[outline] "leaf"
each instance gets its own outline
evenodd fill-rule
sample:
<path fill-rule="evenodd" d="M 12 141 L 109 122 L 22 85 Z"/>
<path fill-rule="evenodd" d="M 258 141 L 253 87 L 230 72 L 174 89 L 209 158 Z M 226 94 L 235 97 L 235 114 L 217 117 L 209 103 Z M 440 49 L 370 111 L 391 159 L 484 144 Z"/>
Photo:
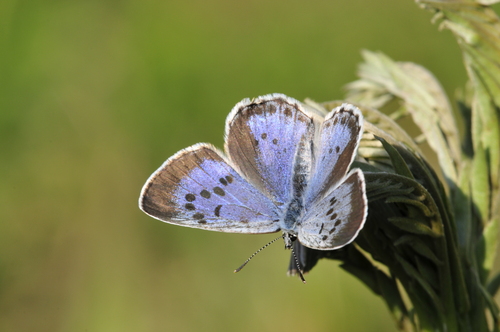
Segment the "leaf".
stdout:
<path fill-rule="evenodd" d="M 423 257 L 428 259 L 437 265 L 443 265 L 443 263 L 435 254 L 432 250 L 420 237 L 411 235 L 404 235 L 394 242 L 394 245 L 397 247 L 402 245 L 406 245 L 412 248 L 413 252 L 414 251 Z"/>
<path fill-rule="evenodd" d="M 426 281 L 428 281 L 430 285 L 434 287 L 434 289 L 439 289 L 439 283 L 438 270 L 428 261 L 423 259 L 419 256 L 415 256 L 414 258 L 417 269 Z"/>
<path fill-rule="evenodd" d="M 485 257 L 482 263 L 484 269 L 488 272 L 492 270 L 495 261 L 495 257 L 497 256 L 498 243 L 499 225 L 499 218 L 497 217 L 490 221 L 485 228 L 483 232 L 483 238 L 485 249 Z"/>
<path fill-rule="evenodd" d="M 364 63 L 360 65 L 358 73 L 362 80 L 347 85 L 349 100 L 372 106 L 369 93 L 359 88 L 364 86 L 360 82 L 369 82 L 373 85 L 378 85 L 378 90 L 384 90 L 394 96 L 403 100 L 405 108 L 411 113 L 413 120 L 420 128 L 427 141 L 436 154 L 446 179 L 452 183 L 456 182 L 457 176 L 456 166 L 460 161 L 460 142 L 456 125 L 448 100 L 441 87 L 432 75 L 422 67 L 408 63 L 397 63 L 381 53 L 363 51 Z"/>
<path fill-rule="evenodd" d="M 497 1 L 485 1 L 417 0 L 428 9 L 439 12 L 439 18 L 442 19 L 441 28 L 446 28 L 453 32 L 463 53 L 464 60 L 474 94 L 472 105 L 472 138 L 474 149 L 474 155 L 472 176 L 472 198 L 480 213 L 483 223 L 492 218 L 489 208 L 492 204 L 498 204 L 491 199 L 497 197 L 499 190 L 500 158 L 500 124 L 498 111 L 500 106 L 500 20 L 495 11 L 485 5 Z M 492 188 L 486 186 L 491 184 Z"/>
<path fill-rule="evenodd" d="M 420 285 L 427 294 L 431 300 L 437 312 L 440 317 L 444 317 L 444 309 L 441 301 L 439 297 L 436 293 L 433 288 L 423 276 L 409 263 L 404 259 L 398 255 L 396 255 L 396 258 L 406 272 L 409 277 L 417 281 L 419 285 Z M 444 321 L 444 318 L 441 319 Z"/>
<path fill-rule="evenodd" d="M 490 310 L 495 321 L 495 325 L 498 325 L 499 317 L 499 310 L 497 306 L 497 305 L 488 291 L 481 285 L 477 286 L 479 287 L 484 298 L 488 306 L 489 310 Z"/>
<path fill-rule="evenodd" d="M 478 81 L 472 105 L 472 136 L 474 151 L 473 163 L 474 167 L 473 176 L 473 200 L 480 210 L 483 220 L 490 219 L 490 209 L 491 195 L 495 194 L 498 190 L 499 182 L 498 175 L 500 148 L 499 127 L 498 110 L 493 107 L 487 93 Z M 490 190 L 490 184 L 494 187 Z"/>
<path fill-rule="evenodd" d="M 440 237 L 444 234 L 436 232 L 429 227 L 424 224 L 420 221 L 416 219 L 407 218 L 403 217 L 393 217 L 388 219 L 392 224 L 402 230 L 413 234 L 430 236 L 436 238 Z"/>
<path fill-rule="evenodd" d="M 424 204 L 418 199 L 401 196 L 399 196 L 393 195 L 386 199 L 386 203 L 400 203 L 408 205 L 411 205 L 418 208 L 422 214 L 426 217 L 431 218 L 435 216 L 435 213 L 432 211 Z"/>
<path fill-rule="evenodd" d="M 379 140 L 383 145 L 384 149 L 386 150 L 390 157 L 392 162 L 392 164 L 397 174 L 407 177 L 411 179 L 415 179 L 414 178 L 408 166 L 397 150 L 384 139 L 381 137 L 375 136 L 375 138 Z"/>
<path fill-rule="evenodd" d="M 457 243 L 461 251 L 470 260 L 471 251 L 474 246 L 476 237 L 473 235 L 472 228 L 473 218 L 471 208 L 472 210 L 472 204 L 470 194 L 470 186 L 471 168 L 470 161 L 463 161 L 459 174 L 460 174 L 457 190 L 453 192 L 451 197 L 453 204 L 456 228 L 457 230 Z"/>
<path fill-rule="evenodd" d="M 489 282 L 487 286 L 487 290 L 489 294 L 493 297 L 497 294 L 497 292 L 500 287 L 500 273 L 497 273 Z"/>

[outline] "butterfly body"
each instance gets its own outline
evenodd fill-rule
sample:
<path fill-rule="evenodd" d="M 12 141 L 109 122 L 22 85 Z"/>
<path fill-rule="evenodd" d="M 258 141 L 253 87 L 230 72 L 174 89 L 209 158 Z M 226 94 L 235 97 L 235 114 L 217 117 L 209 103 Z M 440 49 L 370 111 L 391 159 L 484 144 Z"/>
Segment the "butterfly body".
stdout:
<path fill-rule="evenodd" d="M 255 234 L 282 231 L 286 249 L 290 249 L 294 240 L 298 239 L 305 246 L 320 250 L 331 250 L 344 246 L 353 240 L 363 226 L 367 212 L 364 177 L 360 170 L 347 171 L 354 158 L 361 135 L 363 118 L 360 111 L 352 105 L 344 104 L 324 117 L 308 112 L 298 101 L 280 94 L 272 94 L 252 100 L 244 100 L 235 106 L 226 120 L 225 154 L 208 144 L 200 143 L 179 152 L 164 163 L 148 180 L 142 190 L 139 204 L 142 210 L 157 219 L 182 226 L 218 231 Z"/>

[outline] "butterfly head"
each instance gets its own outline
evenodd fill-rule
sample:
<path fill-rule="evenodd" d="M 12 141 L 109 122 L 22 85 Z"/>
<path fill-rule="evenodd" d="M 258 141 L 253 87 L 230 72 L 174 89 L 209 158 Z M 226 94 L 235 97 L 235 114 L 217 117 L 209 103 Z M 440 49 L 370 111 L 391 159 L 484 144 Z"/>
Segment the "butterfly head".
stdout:
<path fill-rule="evenodd" d="M 286 231 L 283 232 L 283 237 L 285 244 L 285 249 L 289 249 L 291 250 L 293 246 L 293 243 L 297 238 L 296 234 Z"/>

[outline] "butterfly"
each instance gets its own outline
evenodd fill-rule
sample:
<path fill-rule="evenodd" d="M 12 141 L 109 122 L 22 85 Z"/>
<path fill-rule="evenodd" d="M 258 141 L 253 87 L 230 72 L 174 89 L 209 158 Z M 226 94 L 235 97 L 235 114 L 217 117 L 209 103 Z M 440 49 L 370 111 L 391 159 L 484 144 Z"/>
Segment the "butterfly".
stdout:
<path fill-rule="evenodd" d="M 226 120 L 224 153 L 208 143 L 199 143 L 178 152 L 167 160 L 146 182 L 140 195 L 139 206 L 146 214 L 165 222 L 182 226 L 222 232 L 255 234 L 270 233 L 281 231 L 287 249 L 292 249 L 292 244 L 297 239 L 304 246 L 318 250 L 332 250 L 345 246 L 354 240 L 364 224 L 367 214 L 367 202 L 363 172 L 358 169 L 348 170 L 356 154 L 362 133 L 363 117 L 360 110 L 353 105 L 343 104 L 324 116 L 313 111 L 296 100 L 281 94 L 269 94 L 252 100 L 244 99 L 233 108 Z"/>

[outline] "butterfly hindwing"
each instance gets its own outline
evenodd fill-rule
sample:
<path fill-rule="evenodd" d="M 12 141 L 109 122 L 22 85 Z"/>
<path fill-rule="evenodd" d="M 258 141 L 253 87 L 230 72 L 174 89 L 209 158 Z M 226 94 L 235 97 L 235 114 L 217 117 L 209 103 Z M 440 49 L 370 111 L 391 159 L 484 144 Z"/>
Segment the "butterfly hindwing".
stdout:
<path fill-rule="evenodd" d="M 258 98 L 251 101 L 245 100 L 236 105 L 228 117 L 226 125 L 226 151 L 232 161 L 247 180 L 269 197 L 278 205 L 283 205 L 291 200 L 294 188 L 297 189 L 309 174 L 311 165 L 311 144 L 314 133 L 314 124 L 312 118 L 303 111 L 300 103 L 283 95 L 275 94 Z M 300 174 L 296 177 L 298 169 Z"/>
<path fill-rule="evenodd" d="M 139 204 L 142 210 L 153 217 L 166 222 L 191 227 L 217 231 L 241 233 L 267 233 L 279 231 L 276 209 L 272 202 L 244 179 L 229 165 L 215 148 L 207 144 L 197 144 L 189 148 L 183 150 L 167 160 L 147 181 L 143 188 Z"/>
<path fill-rule="evenodd" d="M 360 110 L 354 106 L 349 104 L 343 104 L 332 111 L 327 115 L 321 127 L 319 135 L 316 140 L 318 145 L 316 150 L 315 163 L 313 167 L 313 175 L 309 184 L 309 189 L 307 192 L 306 205 L 336 187 L 345 176 L 355 156 L 362 134 L 363 118 Z"/>
<path fill-rule="evenodd" d="M 349 173 L 345 180 L 325 197 L 313 202 L 298 228 L 298 238 L 301 243 L 309 248 L 321 250 L 330 250 L 339 248 L 351 242 L 357 235 L 360 230 L 363 226 L 367 215 L 367 200 L 365 192 L 364 178 L 363 173 L 358 168 Z"/>

